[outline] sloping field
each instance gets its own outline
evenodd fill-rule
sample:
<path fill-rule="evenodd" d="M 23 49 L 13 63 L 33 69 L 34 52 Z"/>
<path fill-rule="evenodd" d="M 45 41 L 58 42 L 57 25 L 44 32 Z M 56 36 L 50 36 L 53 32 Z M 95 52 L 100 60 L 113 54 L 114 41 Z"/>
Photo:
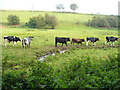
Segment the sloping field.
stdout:
<path fill-rule="evenodd" d="M 22 11 L 3 11 L 2 14 L 2 22 L 5 26 L 2 30 L 2 36 L 17 36 L 21 38 L 27 37 L 30 36 L 34 36 L 34 38 L 32 42 L 31 43 L 31 47 L 26 49 L 22 48 L 21 42 L 18 42 L 16 46 L 14 48 L 12 43 L 8 43 L 6 47 L 2 47 L 2 53 L 3 61 L 2 59 L 3 67 L 3 88 L 6 89 L 11 89 L 15 88 L 24 89 L 32 88 L 32 89 L 49 87 L 56 88 L 86 88 L 84 87 L 93 88 L 95 87 L 100 88 L 114 88 L 118 87 L 119 83 L 118 76 L 118 67 L 117 69 L 118 61 L 118 44 L 119 43 L 115 42 L 115 46 L 104 46 L 106 36 L 114 36 L 118 37 L 118 31 L 114 29 L 94 28 L 86 26 L 85 23 L 95 15 L 80 14 L 70 13 L 45 12 L 40 12 Z M 56 16 L 59 22 L 59 23 L 56 28 L 57 29 L 39 29 L 29 28 L 22 26 L 28 21 L 30 17 L 41 15 L 45 15 L 47 13 Z M 61 44 L 58 44 L 58 47 L 54 47 L 54 39 L 57 35 L 59 37 L 81 38 L 86 39 L 86 37 L 97 37 L 101 40 L 97 42 L 97 46 L 93 46 L 90 42 L 90 46 L 86 46 L 84 42 L 82 46 L 78 45 L 71 45 L 69 41 L 68 43 L 68 47 L 64 46 L 60 48 Z M 7 16 L 12 14 L 17 15 L 20 17 L 21 23 L 19 26 L 10 26 L 6 25 L 7 21 Z M 57 54 L 54 56 L 50 56 L 46 58 L 45 58 L 44 62 L 41 62 L 37 60 L 38 58 L 47 54 L 49 54 L 49 52 L 54 52 Z M 64 49 L 68 50 L 64 53 L 60 54 L 59 51 Z"/>

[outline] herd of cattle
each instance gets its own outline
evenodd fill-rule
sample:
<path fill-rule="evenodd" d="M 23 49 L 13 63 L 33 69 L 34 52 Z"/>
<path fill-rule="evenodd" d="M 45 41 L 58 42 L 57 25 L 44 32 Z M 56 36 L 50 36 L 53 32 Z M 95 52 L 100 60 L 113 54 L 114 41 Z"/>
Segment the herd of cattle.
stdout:
<path fill-rule="evenodd" d="M 8 42 L 10 42 L 8 43 L 13 42 L 13 46 L 14 45 L 19 41 L 21 42 L 22 41 L 22 47 L 27 47 L 25 46 L 30 47 L 30 44 L 32 40 L 32 38 L 35 38 L 33 37 L 29 36 L 31 37 L 23 38 L 22 40 L 18 37 L 14 36 L 4 36 L 4 46 L 6 47 L 7 46 L 6 43 Z"/>
<path fill-rule="evenodd" d="M 23 42 L 22 43 L 22 47 L 30 47 L 30 44 L 32 40 L 32 38 L 35 38 L 31 36 L 30 37 L 24 38 L 22 40 L 18 37 L 14 36 L 4 36 L 4 45 L 6 48 L 7 44 L 5 43 L 10 42 L 8 43 L 13 42 L 13 46 L 14 45 L 19 41 Z M 55 47 L 57 47 L 57 43 L 62 43 L 62 47 L 63 45 L 64 43 L 67 47 L 67 42 L 70 41 L 70 38 L 62 37 L 55 37 Z M 117 37 L 106 37 L 105 45 L 109 45 L 110 41 L 112 46 L 113 44 L 114 46 L 114 42 L 119 40 L 118 39 Z M 87 37 L 86 40 L 86 45 L 88 45 L 88 42 L 92 42 L 94 46 L 95 44 L 96 46 L 96 42 L 100 40 L 99 38 L 93 37 Z M 85 39 L 73 38 L 72 37 L 71 44 L 78 43 L 76 44 L 81 44 L 82 46 L 82 42 L 85 42 Z"/>
<path fill-rule="evenodd" d="M 65 44 L 66 44 L 67 47 L 67 41 L 70 41 L 70 38 L 58 37 L 56 37 L 55 40 L 55 45 L 57 48 L 57 43 L 62 43 L 62 47 L 64 43 Z M 117 37 L 106 37 L 105 45 L 109 45 L 110 41 L 112 46 L 113 44 L 114 46 L 114 42 L 119 40 L 118 39 Z M 88 42 L 92 42 L 94 46 L 95 44 L 96 46 L 96 41 L 99 41 L 99 38 L 93 37 L 87 37 L 86 40 L 86 44 L 88 47 Z M 73 38 L 72 39 L 71 44 L 77 43 L 78 45 L 80 43 L 82 46 L 82 42 L 85 42 L 85 39 Z"/>

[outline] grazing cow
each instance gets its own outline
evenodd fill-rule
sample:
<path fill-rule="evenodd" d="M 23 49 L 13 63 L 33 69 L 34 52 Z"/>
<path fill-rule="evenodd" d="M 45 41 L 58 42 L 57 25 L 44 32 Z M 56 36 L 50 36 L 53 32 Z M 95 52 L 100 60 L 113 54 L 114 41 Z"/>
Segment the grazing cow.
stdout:
<path fill-rule="evenodd" d="M 22 46 L 23 48 L 27 46 L 28 47 L 30 47 L 30 44 L 32 40 L 32 38 L 35 38 L 33 37 L 29 37 L 27 38 L 23 38 L 22 41 Z"/>
<path fill-rule="evenodd" d="M 112 46 L 113 44 L 114 46 L 114 42 L 119 40 L 118 39 L 117 37 L 106 37 L 105 45 L 107 45 L 108 43 L 108 46 L 110 41 Z"/>
<path fill-rule="evenodd" d="M 13 47 L 16 43 L 17 42 L 22 40 L 18 37 L 14 36 L 4 36 L 4 46 L 6 47 L 7 46 L 6 43 L 8 42 L 10 42 L 8 43 L 13 42 Z"/>
<path fill-rule="evenodd" d="M 94 42 L 99 41 L 99 38 L 91 37 L 87 37 L 86 40 L 87 40 L 86 45 L 88 45 L 88 42 L 92 42 L 94 46 L 95 45 L 97 44 Z"/>
<path fill-rule="evenodd" d="M 79 45 L 79 42 L 82 46 L 82 42 L 85 42 L 85 40 L 83 39 L 76 38 L 72 38 L 71 44 L 78 43 Z"/>
<path fill-rule="evenodd" d="M 70 38 L 60 37 L 55 37 L 55 47 L 57 47 L 57 43 L 62 43 L 62 47 L 64 43 L 65 44 L 66 44 L 67 47 L 67 41 L 70 41 Z"/>

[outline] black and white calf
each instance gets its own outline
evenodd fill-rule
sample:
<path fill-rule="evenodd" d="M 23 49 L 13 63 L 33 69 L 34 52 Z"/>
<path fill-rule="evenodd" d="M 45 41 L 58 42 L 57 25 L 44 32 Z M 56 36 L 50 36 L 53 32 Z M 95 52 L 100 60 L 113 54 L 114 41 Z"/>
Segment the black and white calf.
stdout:
<path fill-rule="evenodd" d="M 10 42 L 8 43 L 13 42 L 13 47 L 16 43 L 17 42 L 22 40 L 18 37 L 14 36 L 4 36 L 4 45 L 6 48 L 7 44 L 5 43 Z"/>
<path fill-rule="evenodd" d="M 113 44 L 114 46 L 114 42 L 119 40 L 118 39 L 117 37 L 106 37 L 105 45 L 109 45 L 110 41 L 112 46 Z"/>
<path fill-rule="evenodd" d="M 86 40 L 86 45 L 88 45 L 88 42 L 92 42 L 94 46 L 95 44 L 96 46 L 96 41 L 99 41 L 99 38 L 93 37 L 88 37 L 86 38 L 87 42 Z"/>
<path fill-rule="evenodd" d="M 23 38 L 22 41 L 22 47 L 27 47 L 25 46 L 30 47 L 30 44 L 32 40 L 32 38 L 35 38 L 33 37 L 29 37 L 27 38 Z"/>

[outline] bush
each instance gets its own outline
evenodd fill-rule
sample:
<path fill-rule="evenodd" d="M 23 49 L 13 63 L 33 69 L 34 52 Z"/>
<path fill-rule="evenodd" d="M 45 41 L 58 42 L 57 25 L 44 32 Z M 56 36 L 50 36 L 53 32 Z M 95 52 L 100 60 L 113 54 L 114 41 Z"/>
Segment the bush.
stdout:
<path fill-rule="evenodd" d="M 37 64 L 33 66 L 29 69 L 27 71 L 23 70 L 9 70 L 8 72 L 4 72 L 3 74 L 2 81 L 2 89 L 5 90 L 11 90 L 15 89 L 18 90 L 22 89 L 20 90 L 25 89 L 37 89 L 44 88 L 48 88 L 52 87 L 53 81 L 54 81 L 53 78 L 53 71 L 51 67 L 44 63 L 38 62 Z"/>
<path fill-rule="evenodd" d="M 18 16 L 14 15 L 9 15 L 7 19 L 8 19 L 8 24 L 11 25 L 18 25 L 20 22 L 20 20 Z"/>
<path fill-rule="evenodd" d="M 117 21 L 118 18 L 114 16 L 102 17 L 98 17 L 94 16 L 91 21 L 90 19 L 87 24 L 89 26 L 95 27 L 99 28 L 97 27 L 108 28 L 116 28 L 118 25 L 118 21 L 117 23 L 118 19 Z"/>
<path fill-rule="evenodd" d="M 45 20 L 46 26 L 48 26 L 52 29 L 54 29 L 57 24 L 57 20 L 56 17 L 48 14 L 45 15 Z"/>
<path fill-rule="evenodd" d="M 47 13 L 44 17 L 40 15 L 35 17 L 30 18 L 27 24 L 30 28 L 49 28 L 54 29 L 57 24 L 57 20 L 56 17 L 48 14 Z"/>
<path fill-rule="evenodd" d="M 56 85 L 57 88 L 112 88 L 110 89 L 116 88 L 118 87 L 120 83 L 119 82 L 118 75 L 117 71 L 118 73 L 118 57 L 114 56 L 110 56 L 109 58 L 104 61 L 100 63 L 93 63 L 91 59 L 92 59 L 92 58 L 88 56 L 89 57 L 85 56 L 85 58 L 81 58 L 81 60 L 76 59 L 72 61 L 71 62 L 69 65 L 66 65 L 65 69 L 58 72 L 58 74 L 56 74 L 56 80 L 55 80 L 57 84 Z"/>

